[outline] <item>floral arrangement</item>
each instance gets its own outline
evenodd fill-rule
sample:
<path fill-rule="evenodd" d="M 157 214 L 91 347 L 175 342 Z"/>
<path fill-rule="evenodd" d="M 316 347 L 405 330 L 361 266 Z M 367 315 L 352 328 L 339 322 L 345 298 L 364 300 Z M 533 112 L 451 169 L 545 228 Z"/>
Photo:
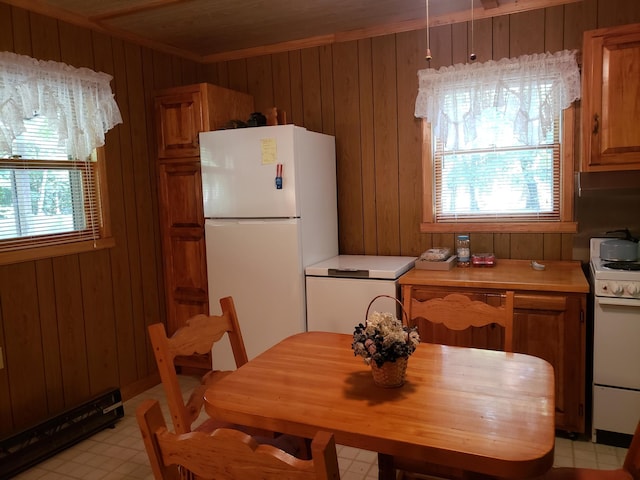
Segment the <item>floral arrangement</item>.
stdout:
<path fill-rule="evenodd" d="M 407 357 L 413 353 L 420 342 L 420 338 L 416 328 L 403 326 L 402 322 L 390 313 L 373 312 L 364 324 L 361 323 L 355 327 L 352 346 L 355 355 L 362 356 L 366 364 L 370 364 L 373 360 L 379 368 L 384 362 L 395 362 L 398 358 Z"/>

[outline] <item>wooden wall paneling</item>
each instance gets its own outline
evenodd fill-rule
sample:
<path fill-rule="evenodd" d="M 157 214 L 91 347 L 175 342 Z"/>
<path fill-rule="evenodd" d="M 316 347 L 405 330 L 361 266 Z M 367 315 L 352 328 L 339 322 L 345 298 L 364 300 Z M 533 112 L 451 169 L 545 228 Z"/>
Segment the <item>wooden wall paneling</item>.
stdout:
<path fill-rule="evenodd" d="M 198 67 L 196 63 L 190 60 L 179 58 L 179 66 L 181 75 L 180 84 L 182 85 L 199 83 L 200 80 L 198 71 Z"/>
<path fill-rule="evenodd" d="M 609 27 L 627 23 L 635 23 L 640 22 L 640 6 L 638 0 L 598 0 L 598 28 Z"/>
<path fill-rule="evenodd" d="M 511 258 L 511 235 L 506 233 L 497 233 L 493 235 L 494 249 L 493 251 L 497 259 L 501 258 L 506 259 Z M 473 246 L 470 248 L 474 248 Z"/>
<path fill-rule="evenodd" d="M 560 51 L 564 49 L 564 34 L 563 30 L 564 20 L 564 10 L 563 6 L 555 6 L 557 7 L 546 8 L 544 11 L 544 52 L 550 52 L 552 53 Z"/>
<path fill-rule="evenodd" d="M 544 9 L 541 9 L 514 14 L 510 16 L 510 56 L 515 57 L 536 53 L 544 52 L 544 29 L 545 25 L 544 18 Z"/>
<path fill-rule="evenodd" d="M 453 64 L 452 42 L 451 43 L 452 34 L 451 25 L 446 25 L 442 26 L 432 27 L 428 30 L 430 48 L 432 53 L 432 60 L 427 63 L 427 68 L 437 69 L 443 66 L 448 66 Z"/>
<path fill-rule="evenodd" d="M 219 79 L 219 69 L 217 63 L 208 63 L 210 64 L 205 64 L 201 66 L 202 70 L 202 80 L 198 83 L 209 83 L 222 86 Z"/>
<path fill-rule="evenodd" d="M 65 22 L 59 22 L 58 28 L 59 32 L 60 52 L 60 61 L 78 68 L 84 67 L 95 70 L 94 63 L 94 57 L 92 47 L 91 31 Z"/>
<path fill-rule="evenodd" d="M 4 351 L 5 370 L 9 383 L 10 403 L 13 409 L 9 430 L 20 430 L 34 423 L 43 416 L 43 409 L 46 416 L 47 402 L 44 363 L 41 346 L 43 340 L 40 327 L 37 283 L 33 261 L 4 267 L 3 275 L 0 275 L 0 284 L 3 330 L 5 337 Z"/>
<path fill-rule="evenodd" d="M 228 62 L 219 62 L 215 64 L 215 68 L 216 74 L 213 74 L 208 81 L 217 85 L 229 88 L 229 69 Z M 214 81 L 215 78 L 218 81 Z"/>
<path fill-rule="evenodd" d="M 400 251 L 399 211 L 399 197 L 398 172 L 399 168 L 398 155 L 398 126 L 397 87 L 395 70 L 396 62 L 396 47 L 394 35 L 372 38 L 374 126 L 376 192 L 378 255 L 389 255 Z"/>
<path fill-rule="evenodd" d="M 501 16 L 492 18 L 492 34 L 493 56 L 493 60 L 499 60 L 510 56 L 509 34 L 510 30 L 510 16 L 508 15 Z"/>
<path fill-rule="evenodd" d="M 49 60 L 60 61 L 60 51 L 58 29 L 58 22 L 54 19 L 30 12 L 31 41 L 32 51 L 32 57 L 42 60 Z"/>
<path fill-rule="evenodd" d="M 292 123 L 296 125 L 304 126 L 304 113 L 303 90 L 302 63 L 301 52 L 302 51 L 298 50 L 293 52 L 289 52 L 290 78 L 291 106 L 291 112 L 286 115 L 290 118 L 289 123 Z"/>
<path fill-rule="evenodd" d="M 462 64 L 471 63 L 469 56 L 470 52 L 468 49 L 470 45 L 469 43 L 468 30 L 470 27 L 470 22 L 464 22 L 451 25 L 451 38 L 452 60 L 452 64 Z"/>
<path fill-rule="evenodd" d="M 427 63 L 428 68 L 437 69 L 443 66 L 448 66 L 453 64 L 452 30 L 451 25 L 446 25 L 429 28 L 429 35 L 430 47 L 433 59 Z M 432 244 L 427 247 L 448 247 L 453 249 L 455 235 L 450 234 L 432 233 L 431 238 Z"/>
<path fill-rule="evenodd" d="M 287 117 L 287 123 L 292 123 L 291 115 L 292 111 L 291 80 L 289 57 L 287 52 L 273 54 L 272 56 L 273 89 L 274 101 L 274 106 L 280 110 L 284 111 Z"/>
<path fill-rule="evenodd" d="M 329 135 L 335 135 L 334 89 L 332 55 L 332 45 L 324 45 L 319 48 L 320 73 L 322 124 L 322 132 Z"/>
<path fill-rule="evenodd" d="M 563 36 L 565 49 L 575 49 L 582 51 L 583 31 L 596 28 L 597 22 L 597 0 L 584 0 L 581 2 L 564 5 L 564 13 Z"/>
<path fill-rule="evenodd" d="M 13 416 L 10 393 L 11 393 L 8 373 L 6 339 L 4 333 L 4 311 L 2 307 L 2 297 L 0 294 L 0 344 L 2 351 L 0 354 L 0 358 L 3 362 L 4 368 L 0 369 L 0 438 L 8 437 L 13 428 Z"/>
<path fill-rule="evenodd" d="M 170 55 L 171 73 L 171 86 L 178 85 L 182 85 L 190 83 L 183 78 L 182 59 L 174 56 Z"/>
<path fill-rule="evenodd" d="M 158 196 L 158 190 L 159 166 L 157 160 L 157 142 L 154 99 L 156 90 L 154 84 L 153 51 L 147 48 L 143 48 L 140 53 L 142 60 L 142 83 L 145 95 L 145 111 L 148 152 L 150 156 L 148 161 L 152 208 L 154 213 L 153 218 L 153 234 L 158 241 L 156 245 L 155 268 L 157 273 L 158 311 L 147 317 L 144 322 L 138 320 L 143 315 L 133 317 L 131 328 L 135 335 L 131 336 L 137 348 L 133 364 L 136 365 L 142 363 L 137 361 L 142 354 L 138 350 L 143 344 L 145 348 L 147 371 L 152 373 L 157 368 L 152 346 L 147 335 L 147 324 L 152 323 L 167 323 L 167 315 L 165 287 L 163 271 L 164 267 L 164 261 L 161 242 Z M 144 374 L 135 376 L 144 382 L 146 378 Z M 132 389 L 141 388 L 138 381 Z M 129 148 L 131 149 L 131 138 L 129 138 Z M 130 150 L 131 157 L 130 161 L 134 161 Z M 128 392 L 125 388 L 123 395 Z M 136 305 L 140 305 L 139 300 Z M 139 337 L 144 334 L 143 338 Z"/>
<path fill-rule="evenodd" d="M 270 55 L 264 55 L 247 59 L 247 68 L 248 88 L 247 92 L 253 96 L 255 111 L 263 113 L 269 108 L 273 107 L 275 104 L 273 86 L 273 75 Z"/>
<path fill-rule="evenodd" d="M 468 50 L 469 54 L 474 53 L 476 54 L 476 62 L 481 63 L 493 59 L 493 52 L 492 35 L 493 23 L 491 18 L 487 18 L 473 21 L 473 35 L 471 31 L 471 22 L 468 22 L 468 32 L 467 36 L 469 45 Z M 473 47 L 471 43 L 473 37 Z"/>
<path fill-rule="evenodd" d="M 173 74 L 171 57 L 169 55 L 155 51 L 153 51 L 153 78 L 154 80 L 153 89 L 159 89 L 171 87 L 175 85 L 173 78 Z M 124 42 L 123 47 L 124 49 Z"/>
<path fill-rule="evenodd" d="M 136 192 L 137 188 L 136 171 L 141 171 L 137 168 L 139 146 L 134 146 L 136 135 L 140 135 L 140 109 L 144 109 L 144 102 L 134 96 L 141 95 L 141 85 L 140 72 L 136 72 L 135 59 L 130 58 L 135 55 L 128 52 L 134 47 L 123 42 L 115 58 L 122 63 L 122 74 L 126 80 L 127 118 L 124 122 L 121 139 L 122 143 L 121 148 L 123 152 L 122 165 L 125 180 L 123 193 L 127 219 L 127 243 L 129 247 L 129 263 L 133 299 L 132 336 L 135 346 L 136 375 L 138 379 L 147 373 L 147 363 L 145 354 L 148 342 L 146 332 L 144 289 L 144 273 L 140 263 L 145 251 L 145 247 L 139 231 L 140 227 L 139 219 L 143 214 L 138 207 Z M 154 55 L 154 86 L 171 83 L 171 78 L 165 69 L 158 70 L 158 65 L 168 58 L 163 55 Z M 128 84 L 138 85 L 138 90 Z M 155 73 L 161 73 L 160 77 Z"/>
<path fill-rule="evenodd" d="M 111 283 L 111 268 L 108 250 L 79 254 L 80 271 L 82 282 L 82 300 L 84 311 L 90 395 L 96 395 L 111 387 L 116 387 L 120 385 L 117 366 L 118 354 L 112 284 Z"/>
<path fill-rule="evenodd" d="M 544 258 L 544 253 L 543 242 L 544 234 L 536 233 L 518 233 L 516 234 L 511 234 L 511 241 L 510 258 L 515 259 L 531 259 Z"/>
<path fill-rule="evenodd" d="M 562 260 L 562 234 L 549 233 L 545 233 L 543 236 L 543 260 Z"/>
<path fill-rule="evenodd" d="M 39 318 L 42 335 L 42 352 L 44 364 L 45 383 L 47 399 L 47 412 L 50 414 L 64 410 L 65 402 L 60 348 L 58 323 L 55 306 L 56 300 L 54 287 L 53 266 L 51 258 L 35 261 L 37 289 L 37 298 L 39 310 Z"/>
<path fill-rule="evenodd" d="M 112 230 L 117 246 L 111 250 L 111 261 L 118 345 L 118 368 L 121 384 L 127 385 L 138 379 L 137 352 L 135 337 L 135 326 L 143 314 L 140 268 L 136 268 L 134 260 L 139 254 L 139 246 L 137 234 L 137 214 L 133 197 L 133 158 L 131 142 L 131 118 L 128 99 L 127 75 L 125 63 L 124 44 L 121 40 L 111 39 L 108 46 L 100 47 L 100 42 L 93 43 L 97 54 L 107 55 L 108 50 L 113 58 L 113 75 L 112 88 L 124 122 L 108 133 L 105 147 L 110 209 L 112 217 Z"/>
<path fill-rule="evenodd" d="M 104 250 L 79 255 L 84 314 L 85 336 L 88 360 L 87 365 L 89 376 L 89 390 L 91 395 L 95 395 L 111 387 L 119 385 L 117 365 L 117 349 L 115 337 L 115 321 L 111 277 L 111 267 L 108 259 L 109 253 Z M 92 45 L 91 31 L 68 24 L 60 21 L 59 32 L 62 61 L 75 66 L 95 69 Z"/>
<path fill-rule="evenodd" d="M 573 251 L 573 244 L 574 234 L 568 234 L 564 233 L 566 234 L 561 234 L 561 258 L 564 260 L 574 260 Z"/>
<path fill-rule="evenodd" d="M 78 255 L 70 255 L 52 259 L 54 277 L 55 293 L 56 299 L 55 303 L 58 325 L 64 394 L 65 400 L 65 407 L 72 407 L 87 399 L 90 395 L 89 377 L 87 353 L 86 330 L 83 311 L 80 269 Z"/>
<path fill-rule="evenodd" d="M 13 28 L 13 52 L 19 54 L 32 56 L 31 35 L 31 30 L 30 15 L 28 11 L 15 7 L 11 7 L 11 21 Z"/>
<path fill-rule="evenodd" d="M 475 233 L 470 236 L 471 253 L 494 253 L 494 238 L 493 234 L 489 233 Z"/>
<path fill-rule="evenodd" d="M 422 185 L 422 164 L 421 160 L 422 144 L 422 120 L 415 117 L 415 104 L 418 88 L 418 70 L 426 68 L 425 54 L 426 50 L 426 33 L 424 29 L 395 35 L 398 54 L 396 58 L 398 110 L 399 205 L 400 217 L 400 255 L 417 255 L 427 249 L 427 234 L 421 234 L 419 228 L 422 217 Z"/>
<path fill-rule="evenodd" d="M 13 28 L 11 14 L 11 7 L 4 3 L 0 3 L 0 51 L 13 51 L 14 47 L 13 36 Z"/>
<path fill-rule="evenodd" d="M 238 91 L 245 92 L 249 92 L 248 76 L 247 71 L 247 60 L 243 59 L 238 60 L 234 60 L 227 63 L 228 68 L 228 88 Z M 227 85 L 220 85 L 223 86 L 227 86 Z"/>
<path fill-rule="evenodd" d="M 303 124 L 309 130 L 317 132 L 322 132 L 322 106 L 320 76 L 319 51 L 317 47 L 305 49 L 301 51 L 302 82 L 303 106 Z"/>
<path fill-rule="evenodd" d="M 149 177 L 150 163 L 156 159 L 150 159 L 150 148 L 147 142 L 145 87 L 143 80 L 140 48 L 125 42 L 125 63 L 127 71 L 128 98 L 130 111 L 134 185 L 134 197 L 129 199 L 137 206 L 137 228 L 140 248 L 138 262 L 135 268 L 140 268 L 142 284 L 143 318 L 136 318 L 136 344 L 139 348 L 138 356 L 139 376 L 146 376 L 150 370 L 155 370 L 155 363 L 148 349 L 146 328 L 149 324 L 157 322 L 160 316 L 159 295 L 159 278 L 161 274 L 158 268 L 157 256 L 161 255 L 159 238 L 157 234 L 158 217 L 157 198 L 152 198 L 154 191 L 150 184 L 156 180 Z"/>
<path fill-rule="evenodd" d="M 344 238 L 341 233 L 340 250 L 343 254 L 342 246 L 354 248 L 362 244 L 365 250 L 345 250 L 344 253 L 351 253 L 378 254 L 376 200 L 375 155 L 374 104 L 373 81 L 373 48 L 371 39 L 358 40 L 359 97 L 360 109 L 360 138 L 362 185 L 362 197 L 361 210 L 353 212 L 362 216 L 363 229 L 360 237 L 356 239 Z M 348 208 L 357 208 L 356 204 Z"/>
<path fill-rule="evenodd" d="M 353 93 L 358 91 L 360 78 L 358 69 L 353 66 L 358 64 L 358 45 L 355 41 L 335 44 L 333 54 L 334 90 L 337 170 L 339 245 L 340 253 L 352 252 L 357 253 L 363 252 L 363 224 L 361 151 L 359 139 L 360 135 L 360 97 Z"/>

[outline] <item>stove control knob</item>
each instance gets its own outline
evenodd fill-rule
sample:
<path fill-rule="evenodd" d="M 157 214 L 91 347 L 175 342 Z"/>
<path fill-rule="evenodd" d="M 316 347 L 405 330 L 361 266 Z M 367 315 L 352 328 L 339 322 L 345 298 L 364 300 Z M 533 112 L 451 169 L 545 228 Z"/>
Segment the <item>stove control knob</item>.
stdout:
<path fill-rule="evenodd" d="M 628 294 L 634 297 L 639 296 L 640 294 L 640 284 L 636 283 L 631 283 L 627 285 L 627 290 Z"/>
<path fill-rule="evenodd" d="M 614 295 L 618 296 L 623 294 L 624 292 L 624 288 L 621 284 L 614 282 L 613 282 L 608 286 L 610 286 L 610 290 Z"/>

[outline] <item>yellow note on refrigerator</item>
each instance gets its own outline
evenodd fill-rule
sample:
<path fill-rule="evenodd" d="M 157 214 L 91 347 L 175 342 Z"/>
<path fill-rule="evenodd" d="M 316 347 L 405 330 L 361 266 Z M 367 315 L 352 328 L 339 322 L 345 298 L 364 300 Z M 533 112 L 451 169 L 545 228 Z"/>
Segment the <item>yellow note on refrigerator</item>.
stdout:
<path fill-rule="evenodd" d="M 266 138 L 261 140 L 261 163 L 264 165 L 275 164 L 277 160 L 277 149 L 276 140 L 273 138 Z"/>

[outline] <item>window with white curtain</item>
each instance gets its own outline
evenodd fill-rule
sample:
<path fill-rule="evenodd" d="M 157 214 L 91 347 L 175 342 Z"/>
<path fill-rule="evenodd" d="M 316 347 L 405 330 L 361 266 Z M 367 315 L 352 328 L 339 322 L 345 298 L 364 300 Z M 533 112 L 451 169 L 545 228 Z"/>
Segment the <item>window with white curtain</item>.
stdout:
<path fill-rule="evenodd" d="M 106 190 L 102 147 L 106 131 L 122 121 L 109 84 L 111 76 L 84 68 L 78 69 L 58 62 L 42 61 L 8 52 L 0 52 L 0 264 L 79 252 L 112 244 L 106 212 Z"/>
<path fill-rule="evenodd" d="M 573 164 L 573 112 L 570 107 L 580 94 L 580 76 L 574 52 L 565 51 L 554 54 L 542 54 L 482 63 L 423 70 L 419 72 L 419 87 L 415 114 L 426 122 L 425 128 L 424 191 L 423 231 L 460 231 L 463 225 L 465 231 L 575 231 L 572 206 Z"/>

